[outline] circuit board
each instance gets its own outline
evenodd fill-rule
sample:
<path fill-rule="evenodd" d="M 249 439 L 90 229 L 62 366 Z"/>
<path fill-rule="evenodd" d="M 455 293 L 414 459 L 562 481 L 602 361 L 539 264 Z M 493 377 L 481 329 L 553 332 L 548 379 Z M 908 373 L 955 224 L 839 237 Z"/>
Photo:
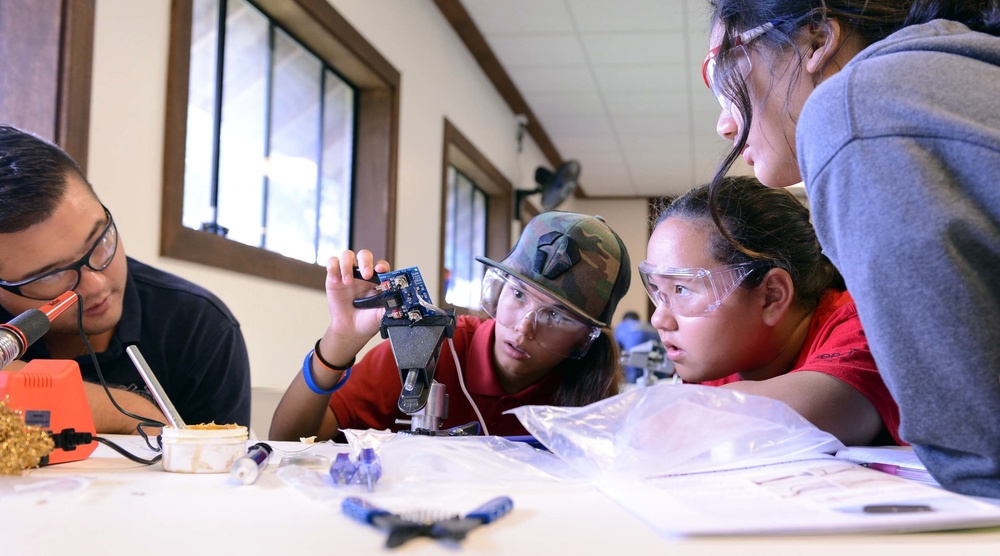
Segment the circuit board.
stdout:
<path fill-rule="evenodd" d="M 411 267 L 377 274 L 382 286 L 387 292 L 395 292 L 397 296 L 392 296 L 392 308 L 386 304 L 386 317 L 398 319 L 405 318 L 415 321 L 427 316 L 438 314 L 431 306 L 431 298 L 418 268 Z"/>

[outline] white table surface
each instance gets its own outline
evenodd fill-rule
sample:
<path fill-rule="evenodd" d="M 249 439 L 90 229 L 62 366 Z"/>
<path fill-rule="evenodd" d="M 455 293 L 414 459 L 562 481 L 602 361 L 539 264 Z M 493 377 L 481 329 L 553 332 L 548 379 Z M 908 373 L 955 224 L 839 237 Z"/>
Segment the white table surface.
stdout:
<path fill-rule="evenodd" d="M 344 554 L 353 556 L 384 552 L 385 533 L 347 518 L 333 501 L 349 494 L 370 498 L 361 487 L 345 487 L 321 500 L 276 476 L 278 457 L 272 457 L 271 465 L 253 486 L 232 485 L 225 474 L 188 475 L 163 472 L 160 466 L 135 465 L 102 445 L 89 459 L 30 470 L 20 477 L 0 477 L 0 555 L 94 554 L 179 555 L 220 554 Z M 504 493 L 514 500 L 514 511 L 497 521 L 473 531 L 460 545 L 420 537 L 391 552 L 414 554 L 482 553 L 487 554 L 601 554 L 611 556 L 631 554 L 712 554 L 823 555 L 854 556 L 860 554 L 955 555 L 1000 553 L 1000 528 L 923 534 L 766 537 L 669 538 L 662 536 L 592 486 L 582 481 L 532 482 L 523 486 L 456 484 L 470 498 L 485 500 Z M 51 480 L 86 485 L 74 492 L 62 493 L 44 489 L 24 490 Z M 298 443 L 274 442 L 276 456 L 303 447 Z M 315 452 L 331 456 L 347 447 L 327 444 L 315 447 Z M 110 437 L 134 449 L 139 443 L 133 437 Z"/>

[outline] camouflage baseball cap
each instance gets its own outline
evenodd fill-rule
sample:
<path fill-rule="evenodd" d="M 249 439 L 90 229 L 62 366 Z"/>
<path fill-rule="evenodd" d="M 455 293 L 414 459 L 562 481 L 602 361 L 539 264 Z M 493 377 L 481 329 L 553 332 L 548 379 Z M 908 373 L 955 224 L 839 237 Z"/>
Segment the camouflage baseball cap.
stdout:
<path fill-rule="evenodd" d="M 483 257 L 476 257 L 479 262 L 499 269 L 537 287 L 592 324 L 607 327 L 619 302 L 627 291 L 631 280 L 631 265 L 628 253 L 621 239 L 600 217 L 561 211 L 550 211 L 538 215 L 527 224 L 513 250 L 499 263 Z"/>

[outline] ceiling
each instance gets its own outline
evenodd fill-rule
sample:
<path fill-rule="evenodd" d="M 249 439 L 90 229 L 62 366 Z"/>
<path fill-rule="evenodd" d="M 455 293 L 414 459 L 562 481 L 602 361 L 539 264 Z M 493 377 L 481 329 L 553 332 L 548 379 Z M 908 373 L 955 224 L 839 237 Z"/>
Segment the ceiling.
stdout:
<path fill-rule="evenodd" d="M 710 179 L 720 159 L 727 153 L 727 143 L 714 133 L 720 107 L 701 79 L 700 69 L 708 44 L 708 1 L 697 0 L 460 0 L 461 5 L 488 48 L 470 48 L 483 66 L 491 51 L 521 98 L 538 129 L 529 128 L 534 138 L 551 141 L 550 160 L 577 159 L 581 165 L 580 185 L 586 197 L 650 197 L 679 194 Z M 468 45 L 469 29 L 449 18 Z M 744 165 L 733 171 L 751 173 Z"/>

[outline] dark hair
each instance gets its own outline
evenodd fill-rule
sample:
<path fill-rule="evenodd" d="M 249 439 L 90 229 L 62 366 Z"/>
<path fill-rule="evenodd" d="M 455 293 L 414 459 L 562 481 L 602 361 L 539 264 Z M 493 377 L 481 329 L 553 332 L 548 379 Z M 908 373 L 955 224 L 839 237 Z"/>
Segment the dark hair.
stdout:
<path fill-rule="evenodd" d="M 711 256 L 725 265 L 757 261 L 765 262 L 742 285 L 749 288 L 758 286 L 769 268 L 782 268 L 790 274 L 795 288 L 795 300 L 807 308 L 814 308 L 826 290 L 832 288 L 842 291 L 846 289 L 842 276 L 822 251 L 809 217 L 809 210 L 787 190 L 768 188 L 751 176 L 727 176 L 720 182 L 717 192 L 717 205 L 718 215 L 728 239 L 713 226 L 716 232 L 708 242 Z M 656 219 L 657 226 L 670 217 L 705 220 L 712 224 L 709 184 L 695 188 L 666 206 Z"/>
<path fill-rule="evenodd" d="M 751 2 L 746 0 L 709 0 L 712 10 L 712 25 L 721 24 L 725 29 L 716 59 L 716 75 L 720 77 L 725 96 L 731 99 L 743 120 L 739 137 L 734 142 L 733 148 L 720 165 L 712 181 L 713 189 L 723 179 L 745 146 L 752 117 L 750 98 L 745 80 L 731 68 L 731 62 L 725 54 L 733 47 L 733 39 L 741 33 L 767 23 L 774 26 L 744 48 L 791 52 L 801 55 L 796 47 L 795 38 L 804 25 L 822 26 L 830 19 L 835 19 L 842 23 L 847 36 L 857 36 L 866 47 L 903 28 L 941 18 L 963 23 L 973 30 L 1000 36 L 1000 6 L 996 0 L 764 0 Z M 801 75 L 801 64 L 789 68 L 795 74 L 789 81 L 790 90 Z"/>
<path fill-rule="evenodd" d="M 555 368 L 553 372 L 560 372 L 563 378 L 560 386 L 554 397 L 555 405 L 566 406 L 582 406 L 601 400 L 619 393 L 619 384 L 623 379 L 623 371 L 619 361 L 620 351 L 616 342 L 612 340 L 613 336 L 611 330 L 605 327 L 601 329 L 601 333 L 582 359 L 566 359 Z"/>
<path fill-rule="evenodd" d="M 623 316 L 623 320 L 639 320 L 639 316 L 637 312 L 636 311 L 628 310 Z"/>
<path fill-rule="evenodd" d="M 67 177 L 74 174 L 86 183 L 82 171 L 73 159 L 57 146 L 45 140 L 7 125 L 0 124 L 0 201 L 0 233 L 13 233 L 21 231 L 50 217 L 64 195 Z"/>

